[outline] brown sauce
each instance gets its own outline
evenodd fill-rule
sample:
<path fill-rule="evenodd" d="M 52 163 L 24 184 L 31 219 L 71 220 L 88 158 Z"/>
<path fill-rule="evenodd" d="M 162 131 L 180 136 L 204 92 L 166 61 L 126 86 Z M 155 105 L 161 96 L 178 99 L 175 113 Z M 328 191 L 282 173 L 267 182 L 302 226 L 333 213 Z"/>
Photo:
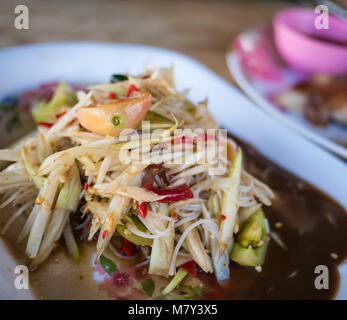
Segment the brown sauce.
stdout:
<path fill-rule="evenodd" d="M 216 282 L 213 275 L 210 276 L 200 272 L 197 277 L 211 288 L 202 298 L 207 299 L 331 299 L 335 297 L 339 288 L 339 276 L 337 268 L 347 255 L 347 218 L 346 211 L 332 199 L 310 185 L 282 169 L 270 161 L 266 159 L 245 143 L 238 141 L 243 148 L 245 159 L 245 166 L 248 171 L 267 184 L 274 190 L 276 197 L 272 206 L 264 208 L 272 232 L 276 232 L 287 249 L 283 248 L 271 238 L 262 272 L 258 272 L 253 268 L 240 266 L 231 261 L 231 278 L 220 286 Z M 80 245 L 83 259 L 81 265 L 76 265 L 68 256 L 63 245 L 55 251 L 44 265 L 30 274 L 30 283 L 37 298 L 46 299 L 106 299 L 111 298 L 103 291 L 98 289 L 98 283 L 94 282 L 91 264 L 95 250 L 95 243 L 85 243 Z M 19 263 L 25 263 L 25 240 L 19 247 L 15 240 L 23 221 L 15 226 L 10 228 L 9 233 L 4 239 L 16 257 Z M 316 290 L 314 283 L 316 275 L 314 271 L 317 265 L 326 265 L 329 270 L 329 289 Z M 0 213 L 0 226 L 6 221 L 6 214 Z M 279 222 L 283 224 L 281 228 L 274 227 Z"/>
<path fill-rule="evenodd" d="M 347 256 L 347 213 L 338 203 L 309 184 L 289 173 L 265 158 L 247 144 L 238 141 L 243 149 L 245 157 L 245 169 L 271 187 L 277 196 L 271 207 L 263 207 L 270 224 L 271 231 L 279 235 L 286 249 L 283 248 L 271 238 L 262 271 L 258 272 L 253 268 L 243 267 L 231 261 L 231 278 L 221 287 L 215 287 L 205 298 L 220 299 L 331 299 L 335 297 L 339 288 L 340 279 L 337 267 Z M 316 265 L 324 265 L 328 267 L 329 273 L 329 289 L 316 290 L 314 282 L 317 276 L 314 272 Z M 277 222 L 283 223 L 281 228 L 274 227 Z M 331 254 L 337 254 L 337 259 L 332 258 Z"/>

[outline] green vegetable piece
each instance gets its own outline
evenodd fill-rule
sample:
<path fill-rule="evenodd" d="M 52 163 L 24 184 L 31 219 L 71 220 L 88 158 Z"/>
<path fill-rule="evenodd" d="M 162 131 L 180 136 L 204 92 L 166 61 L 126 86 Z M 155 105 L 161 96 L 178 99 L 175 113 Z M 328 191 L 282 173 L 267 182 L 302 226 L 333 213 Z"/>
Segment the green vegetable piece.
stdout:
<path fill-rule="evenodd" d="M 79 251 L 78 246 L 74 237 L 72 228 L 70 222 L 68 222 L 68 223 L 66 226 L 63 234 L 66 245 L 69 252 L 73 257 L 77 264 L 80 264 L 81 260 L 81 256 Z"/>
<path fill-rule="evenodd" d="M 178 290 L 184 293 L 185 294 L 172 294 L 169 296 L 175 299 L 195 300 L 196 300 L 200 299 L 204 293 L 205 293 L 209 290 L 208 287 L 204 286 L 202 287 L 198 286 L 190 287 L 182 285 L 180 285 L 177 287 L 177 291 Z"/>
<path fill-rule="evenodd" d="M 76 211 L 80 201 L 80 194 L 83 188 L 80 179 L 79 169 L 75 163 L 71 168 L 68 176 L 69 180 L 65 183 L 59 193 L 56 204 L 56 208 L 64 209 L 70 212 L 74 212 Z"/>
<path fill-rule="evenodd" d="M 149 297 L 152 297 L 155 289 L 155 284 L 152 278 L 147 278 L 149 279 L 145 279 L 141 284 L 144 291 Z"/>
<path fill-rule="evenodd" d="M 167 295 L 161 294 L 157 296 L 153 299 L 158 300 L 166 300 L 167 299 Z M 160 288 L 160 292 L 161 292 L 165 289 L 164 288 L 165 287 Z"/>
<path fill-rule="evenodd" d="M 263 228 L 264 221 L 265 217 L 261 209 L 259 209 L 249 217 L 242 229 L 242 230 L 238 236 L 238 241 L 243 247 L 247 247 L 250 245 L 254 246 L 258 243 L 260 242 L 262 236 Z"/>
<path fill-rule="evenodd" d="M 134 234 L 130 233 L 130 232 L 128 229 L 129 232 L 124 231 L 127 230 L 126 226 L 118 224 L 116 228 L 119 234 L 126 239 L 131 242 L 137 245 L 149 246 L 152 245 L 153 240 L 151 239 L 143 238 Z"/>
<path fill-rule="evenodd" d="M 111 276 L 113 272 L 117 271 L 118 269 L 115 263 L 114 262 L 103 255 L 101 255 L 99 259 L 99 261 L 101 265 L 105 271 L 105 272 Z"/>
<path fill-rule="evenodd" d="M 235 201 L 235 199 L 237 200 L 239 196 L 239 191 L 240 183 L 242 168 L 242 151 L 239 147 L 238 151 L 233 160 L 231 166 L 229 170 L 229 177 L 232 181 L 232 185 L 228 188 L 227 192 L 223 192 L 222 208 L 221 213 L 226 217 L 221 221 L 220 230 L 221 235 L 220 238 L 220 244 L 221 248 L 225 249 L 232 237 L 236 219 L 239 207 Z"/>
<path fill-rule="evenodd" d="M 246 266 L 261 266 L 263 263 L 265 258 L 268 241 L 269 240 L 265 239 L 263 245 L 257 248 L 250 247 L 246 248 L 242 247 L 240 244 L 236 243 L 233 248 L 230 257 L 231 259 L 241 265 Z"/>
<path fill-rule="evenodd" d="M 133 223 L 140 231 L 145 232 L 148 230 L 146 227 L 137 216 L 135 213 L 132 213 L 130 214 L 124 218 L 127 222 Z"/>
<path fill-rule="evenodd" d="M 32 178 L 35 185 L 38 190 L 40 190 L 44 181 L 44 178 L 40 176 L 37 175 L 37 173 L 39 168 L 40 167 L 31 165 L 31 164 L 28 159 L 28 155 L 21 147 L 21 156 L 25 167 L 31 178 Z"/>
<path fill-rule="evenodd" d="M 115 128 L 119 128 L 123 126 L 125 121 L 124 116 L 121 114 L 117 114 L 112 116 L 111 121 L 112 124 Z"/>
<path fill-rule="evenodd" d="M 58 86 L 55 91 L 53 98 L 48 102 L 42 101 L 32 109 L 32 115 L 35 121 L 38 122 L 50 123 L 54 123 L 57 115 L 61 112 L 61 109 L 65 108 L 69 108 L 77 103 L 77 98 L 75 93 L 65 82 L 60 82 Z"/>
<path fill-rule="evenodd" d="M 181 267 L 176 274 L 172 279 L 168 285 L 166 286 L 162 292 L 163 295 L 166 295 L 172 292 L 182 281 L 186 276 L 188 273 L 188 271 L 184 268 Z"/>
<path fill-rule="evenodd" d="M 111 83 L 115 83 L 124 81 L 128 80 L 128 77 L 126 75 L 120 74 L 113 74 L 112 76 L 111 74 L 110 81 Z"/>
<path fill-rule="evenodd" d="M 145 120 L 153 122 L 166 122 L 172 119 L 168 119 L 153 111 L 148 111 L 146 115 Z"/>
<path fill-rule="evenodd" d="M 172 120 L 164 117 L 157 113 L 152 111 L 148 111 L 145 118 L 145 121 L 150 121 L 150 129 L 153 130 L 160 129 L 164 129 L 171 128 L 172 124 L 173 124 Z"/>
<path fill-rule="evenodd" d="M 266 221 L 263 211 L 259 209 L 248 219 L 245 225 L 242 229 L 237 240 L 232 249 L 230 256 L 231 259 L 241 265 L 246 266 L 261 266 L 264 261 L 268 244 L 268 237 L 267 230 L 265 225 Z M 261 232 L 260 240 L 256 243 L 245 246 L 242 244 L 254 242 L 254 238 L 259 238 L 259 228 Z M 245 230 L 244 234 L 240 241 L 240 237 Z"/>

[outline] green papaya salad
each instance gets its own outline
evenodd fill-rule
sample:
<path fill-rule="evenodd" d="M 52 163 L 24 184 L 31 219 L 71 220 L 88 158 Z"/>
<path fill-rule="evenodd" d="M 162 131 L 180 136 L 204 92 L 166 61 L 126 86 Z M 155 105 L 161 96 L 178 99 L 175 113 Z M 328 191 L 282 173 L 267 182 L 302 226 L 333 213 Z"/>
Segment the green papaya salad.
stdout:
<path fill-rule="evenodd" d="M 175 89 L 173 69 L 161 68 L 147 71 L 140 75 L 114 74 L 109 82 L 91 86 L 86 90 L 74 90 L 64 82 L 57 84 L 52 99 L 39 102 L 30 110 L 38 128 L 35 133 L 20 141 L 12 148 L 0 150 L 0 159 L 8 163 L 0 174 L 1 207 L 13 206 L 13 213 L 6 226 L 7 230 L 20 215 L 26 218 L 18 237 L 19 241 L 26 241 L 26 253 L 33 266 L 40 266 L 51 253 L 57 241 L 63 239 L 77 263 L 82 259 L 76 235 L 84 235 L 86 241 L 96 241 L 96 256 L 109 273 L 113 268 L 112 261 L 106 257 L 105 250 L 116 240 L 120 243 L 119 256 L 129 259 L 137 256 L 148 274 L 169 278 L 169 282 L 162 292 L 165 296 L 181 285 L 187 277 L 194 277 L 197 272 L 213 273 L 219 282 L 231 278 L 229 263 L 236 263 L 245 267 L 255 267 L 259 272 L 265 259 L 269 238 L 269 225 L 262 207 L 270 206 L 274 195 L 271 189 L 244 169 L 242 149 L 228 136 L 210 134 L 207 129 L 220 130 L 208 112 L 206 100 L 195 104 L 187 99 L 188 92 Z M 225 169 L 221 174 L 212 170 L 216 162 L 224 164 Z M 202 162 L 207 153 L 211 158 Z M 215 153 L 217 144 L 222 147 Z"/>

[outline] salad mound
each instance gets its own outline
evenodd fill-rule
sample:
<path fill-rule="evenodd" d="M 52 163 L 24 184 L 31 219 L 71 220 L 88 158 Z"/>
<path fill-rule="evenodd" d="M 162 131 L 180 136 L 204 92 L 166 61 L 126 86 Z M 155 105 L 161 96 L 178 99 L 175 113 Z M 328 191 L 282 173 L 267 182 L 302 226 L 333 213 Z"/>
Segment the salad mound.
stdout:
<path fill-rule="evenodd" d="M 178 92 L 175 87 L 172 67 L 146 71 L 138 77 L 116 74 L 112 76 L 109 83 L 94 85 L 85 90 L 75 91 L 64 83 L 59 83 L 51 100 L 38 103 L 32 110 L 32 115 L 37 124 L 37 131 L 12 148 L 0 150 L 0 160 L 9 162 L 7 166 L 0 174 L 0 193 L 3 194 L 1 207 L 11 206 L 16 208 L 3 229 L 4 233 L 19 216 L 24 215 L 27 219 L 18 237 L 19 242 L 27 239 L 26 253 L 34 266 L 38 266 L 50 255 L 57 241 L 63 238 L 69 251 L 78 263 L 81 259 L 75 234 L 84 235 L 87 241 L 96 241 L 96 256 L 103 260 L 103 252 L 116 238 L 122 241 L 121 257 L 128 258 L 140 251 L 144 252 L 142 265 L 148 265 L 148 273 L 165 277 L 174 276 L 162 294 L 169 294 L 188 274 L 194 275 L 197 266 L 206 273 L 214 273 L 218 281 L 228 279 L 230 258 L 241 265 L 260 268 L 265 258 L 269 229 L 262 205 L 269 206 L 274 195 L 268 187 L 243 169 L 242 151 L 233 140 L 222 134 L 213 134 L 208 129 L 218 132 L 219 128 L 207 111 L 207 101 L 194 104 L 187 99 L 188 91 Z M 77 216 L 81 222 L 77 225 L 71 222 Z"/>

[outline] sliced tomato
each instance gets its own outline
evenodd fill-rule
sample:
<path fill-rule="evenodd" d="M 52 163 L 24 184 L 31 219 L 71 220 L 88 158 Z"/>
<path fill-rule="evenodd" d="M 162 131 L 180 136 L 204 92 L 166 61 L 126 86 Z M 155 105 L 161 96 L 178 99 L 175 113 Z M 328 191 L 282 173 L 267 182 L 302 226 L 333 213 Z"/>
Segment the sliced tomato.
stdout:
<path fill-rule="evenodd" d="M 123 99 L 117 99 L 101 104 L 92 105 L 78 109 L 76 114 L 81 125 L 87 130 L 101 135 L 118 136 L 123 129 L 136 128 L 144 119 L 151 105 L 151 94 L 146 92 L 138 92 L 134 97 Z"/>

